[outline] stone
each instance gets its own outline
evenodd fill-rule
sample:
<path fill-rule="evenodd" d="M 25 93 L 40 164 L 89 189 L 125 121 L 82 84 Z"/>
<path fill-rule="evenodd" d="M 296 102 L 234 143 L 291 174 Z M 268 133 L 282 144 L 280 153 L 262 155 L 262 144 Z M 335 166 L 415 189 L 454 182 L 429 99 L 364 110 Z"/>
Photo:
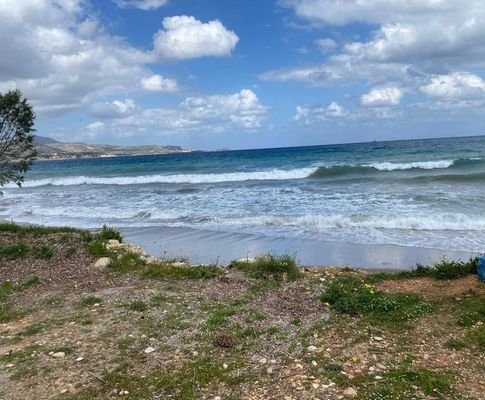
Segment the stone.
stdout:
<path fill-rule="evenodd" d="M 256 262 L 257 260 L 254 258 L 242 258 L 235 261 L 238 263 L 247 263 L 252 264 Z"/>
<path fill-rule="evenodd" d="M 154 352 L 155 350 L 155 348 L 151 347 L 147 347 L 144 351 L 145 354 L 149 354 Z"/>
<path fill-rule="evenodd" d="M 109 249 L 113 249 L 121 247 L 121 243 L 117 240 L 113 239 L 109 239 L 111 240 L 108 240 L 107 247 Z"/>
<path fill-rule="evenodd" d="M 384 340 L 383 338 L 378 336 L 375 336 L 372 338 L 376 341 L 380 342 Z"/>
<path fill-rule="evenodd" d="M 267 359 L 263 357 L 263 359 L 262 357 L 259 361 L 260 364 L 266 364 L 267 363 Z"/>
<path fill-rule="evenodd" d="M 354 388 L 350 387 L 348 387 L 343 393 L 344 397 L 349 398 L 353 398 L 357 397 L 357 392 Z"/>
<path fill-rule="evenodd" d="M 170 264 L 174 267 L 183 268 L 188 266 L 188 264 L 184 262 L 182 262 L 178 261 Z"/>
<path fill-rule="evenodd" d="M 79 362 L 80 362 L 84 360 L 84 358 L 83 357 L 79 357 L 74 361 Z"/>
<path fill-rule="evenodd" d="M 52 357 L 57 358 L 64 358 L 65 356 L 65 352 L 56 352 L 52 354 Z"/>
<path fill-rule="evenodd" d="M 228 367 L 228 364 L 224 363 L 223 364 L 223 368 L 225 371 Z"/>
<path fill-rule="evenodd" d="M 319 364 L 314 360 L 312 360 L 311 363 L 312 366 L 315 367 Z"/>
<path fill-rule="evenodd" d="M 95 266 L 97 268 L 104 268 L 108 267 L 111 262 L 111 258 L 107 257 L 102 257 L 96 261 Z"/>
<path fill-rule="evenodd" d="M 316 348 L 318 347 L 311 345 L 307 347 L 307 351 L 310 352 L 314 352 L 318 349 Z"/>

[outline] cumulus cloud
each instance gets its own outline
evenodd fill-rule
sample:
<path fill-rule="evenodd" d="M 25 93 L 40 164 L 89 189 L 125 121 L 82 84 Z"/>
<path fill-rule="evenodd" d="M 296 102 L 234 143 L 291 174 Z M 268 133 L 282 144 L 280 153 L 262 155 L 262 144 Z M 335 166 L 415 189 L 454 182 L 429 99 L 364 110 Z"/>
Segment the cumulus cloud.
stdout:
<path fill-rule="evenodd" d="M 154 54 L 158 57 L 164 59 L 187 59 L 210 56 L 229 56 L 236 46 L 239 40 L 238 36 L 232 31 L 227 30 L 219 20 L 215 20 L 204 23 L 190 16 L 164 17 L 163 24 L 164 29 L 157 32 L 154 37 Z"/>
<path fill-rule="evenodd" d="M 269 71 L 261 75 L 262 79 L 282 81 L 298 81 L 314 85 L 335 85 L 358 81 L 376 85 L 391 80 L 400 81 L 402 86 L 417 89 L 432 76 L 448 74 L 470 68 L 485 69 L 485 3 L 481 0 L 469 0 L 466 5 L 454 0 L 307 0 L 280 0 L 280 4 L 293 10 L 298 17 L 313 25 L 340 26 L 358 22 L 366 24 L 372 31 L 369 39 L 357 41 L 351 40 L 343 46 L 338 53 L 330 56 L 319 64 Z"/>
<path fill-rule="evenodd" d="M 112 102 L 98 103 L 94 103 L 90 108 L 90 113 L 95 117 L 103 119 L 123 118 L 128 116 L 133 115 L 137 108 L 134 99 L 126 99 L 124 100 L 116 100 Z"/>
<path fill-rule="evenodd" d="M 384 87 L 382 88 L 376 88 L 371 90 L 368 94 L 364 94 L 361 98 L 361 104 L 365 106 L 374 107 L 380 107 L 395 106 L 399 104 L 403 95 L 402 90 L 396 87 Z"/>
<path fill-rule="evenodd" d="M 306 125 L 310 125 L 318 122 L 327 121 L 344 117 L 348 115 L 348 112 L 340 105 L 336 102 L 331 102 L 327 107 L 319 106 L 297 106 L 295 116 L 294 114 L 293 120 L 302 123 Z"/>
<path fill-rule="evenodd" d="M 477 75 L 465 72 L 457 72 L 446 75 L 434 75 L 426 85 L 421 86 L 421 90 L 427 95 L 432 97 L 452 99 L 467 99 L 481 97 L 485 97 L 485 81 Z"/>
<path fill-rule="evenodd" d="M 95 106 L 92 114 L 105 121 L 102 126 L 98 125 L 88 128 L 78 136 L 81 141 L 83 137 L 92 138 L 94 134 L 109 134 L 115 137 L 142 135 L 159 136 L 193 132 L 225 132 L 231 129 L 240 129 L 246 131 L 251 131 L 262 127 L 269 113 L 269 108 L 261 104 L 256 94 L 247 88 L 236 93 L 225 95 L 215 95 L 199 97 L 187 97 L 175 108 L 155 108 L 141 109 L 137 107 L 130 107 L 126 100 L 115 105 L 114 102 Z M 120 117 L 118 111 L 123 104 L 127 109 L 124 116 Z M 113 112 L 110 121 L 106 120 L 109 111 Z"/>
<path fill-rule="evenodd" d="M 154 92 L 174 92 L 178 91 L 178 84 L 176 80 L 165 78 L 160 75 L 152 75 L 141 80 L 141 84 L 144 90 Z"/>
<path fill-rule="evenodd" d="M 117 5 L 122 8 L 135 8 L 143 10 L 152 10 L 157 9 L 167 4 L 168 0 L 114 0 Z"/>

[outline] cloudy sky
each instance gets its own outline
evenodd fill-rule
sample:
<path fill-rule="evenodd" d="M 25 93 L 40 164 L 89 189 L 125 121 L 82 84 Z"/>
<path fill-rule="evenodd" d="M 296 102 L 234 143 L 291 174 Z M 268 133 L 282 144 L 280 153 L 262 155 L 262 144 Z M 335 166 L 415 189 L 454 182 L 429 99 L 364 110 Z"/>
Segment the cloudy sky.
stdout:
<path fill-rule="evenodd" d="M 38 133 L 64 141 L 81 141 L 91 143 L 150 144 L 173 144 L 202 149 L 268 147 L 411 138 L 485 134 L 485 2 L 480 0 L 80 0 L 0 0 L 0 93 L 18 87 L 36 108 Z"/>

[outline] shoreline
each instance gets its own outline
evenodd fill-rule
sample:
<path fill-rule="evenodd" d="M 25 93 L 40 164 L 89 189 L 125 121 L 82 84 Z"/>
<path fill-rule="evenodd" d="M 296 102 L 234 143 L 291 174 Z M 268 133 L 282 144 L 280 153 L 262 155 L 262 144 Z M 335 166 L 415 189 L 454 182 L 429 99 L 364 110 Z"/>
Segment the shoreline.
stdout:
<path fill-rule="evenodd" d="M 328 242 L 316 240 L 276 237 L 242 233 L 224 232 L 177 227 L 146 227 L 140 228 L 118 227 L 127 241 L 144 248 L 147 253 L 156 257 L 187 257 L 192 263 L 213 264 L 227 264 L 234 260 L 248 257 L 253 258 L 260 254 L 290 255 L 295 257 L 302 267 L 349 266 L 360 269 L 376 271 L 386 271 L 409 270 L 417 264 L 429 264 L 445 257 L 450 259 L 466 261 L 479 253 L 460 251 L 448 251 L 440 249 L 415 247 L 386 244 L 357 244 L 341 242 Z"/>

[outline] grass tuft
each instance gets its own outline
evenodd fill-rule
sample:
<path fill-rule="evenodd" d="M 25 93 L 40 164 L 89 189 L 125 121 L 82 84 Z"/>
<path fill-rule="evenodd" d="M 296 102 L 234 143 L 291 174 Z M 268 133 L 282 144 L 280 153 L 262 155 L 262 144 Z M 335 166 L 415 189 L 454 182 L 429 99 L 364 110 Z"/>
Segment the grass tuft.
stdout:
<path fill-rule="evenodd" d="M 252 277 L 260 279 L 291 280 L 289 281 L 295 280 L 301 276 L 301 274 L 294 257 L 288 255 L 278 256 L 268 254 L 257 258 L 255 262 L 248 262 L 242 261 L 234 262 L 233 265 L 238 269 L 243 271 Z"/>
<path fill-rule="evenodd" d="M 22 258 L 26 256 L 28 252 L 28 246 L 24 244 L 17 244 L 19 245 L 6 246 L 0 247 L 0 259 L 13 260 L 13 259 Z"/>

